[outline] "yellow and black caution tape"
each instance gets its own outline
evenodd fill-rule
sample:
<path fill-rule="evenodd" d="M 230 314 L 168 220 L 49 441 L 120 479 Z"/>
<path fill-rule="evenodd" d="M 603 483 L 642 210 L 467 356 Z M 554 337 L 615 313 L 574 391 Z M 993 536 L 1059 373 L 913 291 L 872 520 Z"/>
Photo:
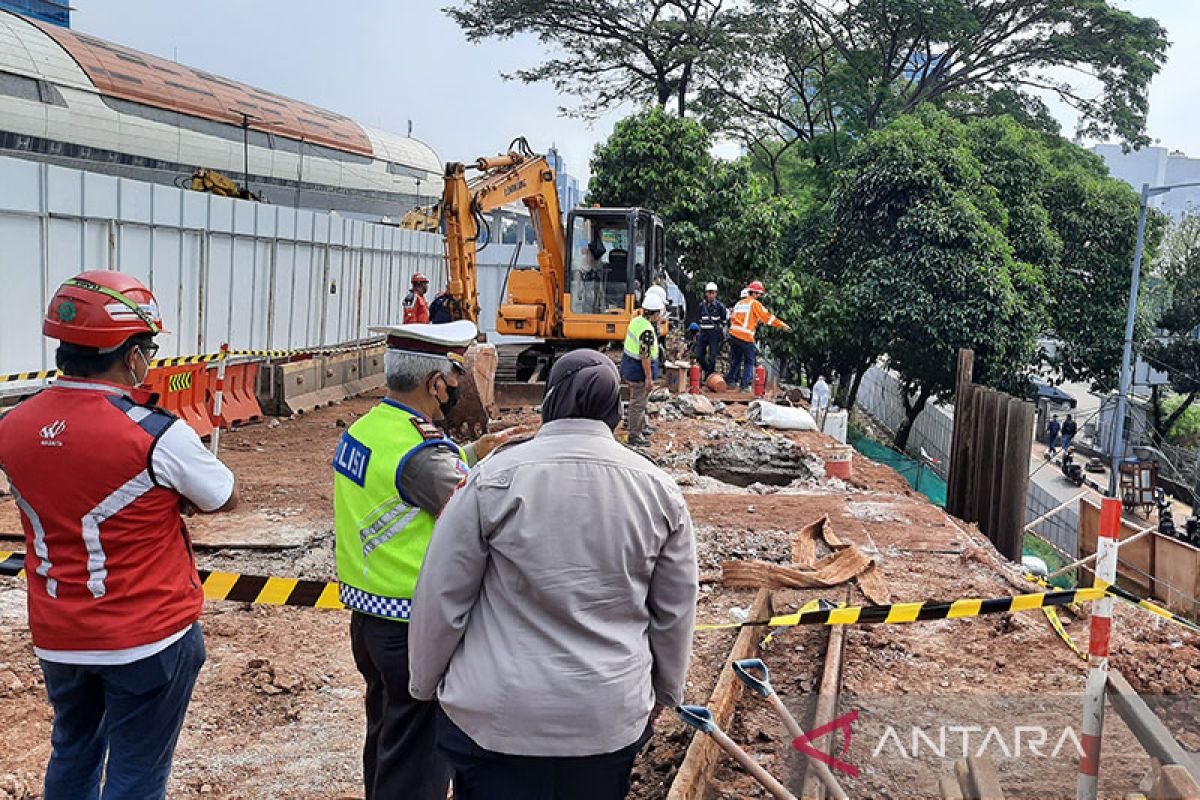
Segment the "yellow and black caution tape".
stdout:
<path fill-rule="evenodd" d="M 985 614 L 1010 613 L 1098 600 L 1105 596 L 1105 589 L 1100 587 L 1046 592 L 987 599 L 962 599 L 950 602 L 929 601 L 827 609 L 818 609 L 746 622 L 698 625 L 696 630 L 716 630 L 765 625 L 773 627 L 781 627 L 810 624 L 817 625 L 893 624 L 948 619 L 970 618 Z"/>
<path fill-rule="evenodd" d="M 1200 625 L 1165 608 L 1149 600 L 1143 599 L 1132 593 L 1115 585 L 1106 585 L 1106 591 L 1108 595 L 1136 606 L 1154 615 L 1172 622 L 1196 634 L 1200 634 Z M 1044 587 L 1051 586 L 1045 579 L 1027 572 L 1025 576 L 1027 581 Z"/>
<path fill-rule="evenodd" d="M 1065 629 L 1054 607 L 1044 607 L 1042 609 L 1047 619 L 1058 636 L 1071 650 L 1074 654 L 1084 661 L 1088 660 L 1088 655 L 1082 651 L 1080 649 Z"/>
<path fill-rule="evenodd" d="M 203 570 L 198 570 L 206 599 L 218 601 L 245 602 L 259 604 L 330 609 L 340 609 L 345 608 L 339 599 L 339 583 L 332 582 L 261 576 Z M 0 576 L 22 577 L 24 572 L 24 553 L 0 552 Z"/>
<path fill-rule="evenodd" d="M 379 344 L 381 340 L 369 340 L 354 346 L 340 346 L 305 348 L 292 350 L 229 350 L 226 355 L 231 356 L 247 356 L 274 359 L 279 358 L 289 358 L 305 355 L 329 355 L 353 352 Z M 156 359 L 151 362 L 152 367 L 171 367 L 216 361 L 223 358 L 223 353 L 215 353 Z M 0 374 L 0 383 L 11 382 L 26 382 L 47 380 L 58 376 L 58 370 L 37 371 Z"/>

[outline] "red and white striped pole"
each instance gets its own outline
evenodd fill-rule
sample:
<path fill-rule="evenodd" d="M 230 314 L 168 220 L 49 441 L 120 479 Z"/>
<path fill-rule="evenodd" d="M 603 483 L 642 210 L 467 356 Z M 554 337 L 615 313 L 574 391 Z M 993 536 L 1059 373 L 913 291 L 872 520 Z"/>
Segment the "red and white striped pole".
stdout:
<path fill-rule="evenodd" d="M 1089 647 L 1089 669 L 1084 700 L 1084 710 L 1080 743 L 1082 750 L 1077 783 L 1077 800 L 1096 800 L 1097 796 L 1108 660 L 1114 601 L 1112 597 L 1106 597 L 1091 604 Z M 1099 533 L 1097 539 L 1097 558 L 1094 574 L 1094 586 L 1104 586 L 1116 584 L 1117 561 L 1122 511 L 1122 502 L 1115 498 L 1104 498 L 1102 503 Z"/>
<path fill-rule="evenodd" d="M 210 443 L 210 448 L 213 455 L 218 455 L 221 429 L 221 419 L 226 367 L 229 347 L 227 343 L 222 343 L 217 363 L 217 376 L 212 410 L 213 426 Z"/>

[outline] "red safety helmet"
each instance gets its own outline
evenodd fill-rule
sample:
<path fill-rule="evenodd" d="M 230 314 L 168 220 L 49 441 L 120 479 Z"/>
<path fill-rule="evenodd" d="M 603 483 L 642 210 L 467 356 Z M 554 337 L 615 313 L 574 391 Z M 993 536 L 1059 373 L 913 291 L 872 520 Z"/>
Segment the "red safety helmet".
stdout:
<path fill-rule="evenodd" d="M 77 345 L 97 348 L 102 351 L 109 351 L 120 346 L 131 337 L 140 334 L 156 334 L 164 332 L 158 304 L 153 294 L 139 280 L 128 274 L 112 271 L 92 271 L 82 273 L 64 282 L 52 297 L 44 319 L 43 334 L 50 338 Z"/>
<path fill-rule="evenodd" d="M 429 283 L 429 279 L 422 273 L 419 272 L 413 275 L 411 282 L 414 286 L 419 283 Z"/>
<path fill-rule="evenodd" d="M 765 293 L 765 288 L 763 284 L 759 281 L 756 280 L 749 283 L 747 289 L 752 292 Z"/>

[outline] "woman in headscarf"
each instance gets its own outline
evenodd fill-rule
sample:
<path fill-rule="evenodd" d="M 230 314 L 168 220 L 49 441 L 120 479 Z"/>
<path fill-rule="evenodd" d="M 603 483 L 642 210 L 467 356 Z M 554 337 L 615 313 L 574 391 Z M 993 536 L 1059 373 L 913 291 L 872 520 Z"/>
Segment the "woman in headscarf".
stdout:
<path fill-rule="evenodd" d="M 454 768 L 454 790 L 457 800 L 615 800 L 626 797 L 634 758 L 651 734 L 656 710 L 682 702 L 698 589 L 692 522 L 682 496 L 672 479 L 647 460 L 618 443 L 611 434 L 620 419 L 619 376 L 613 362 L 593 350 L 577 350 L 559 359 L 551 370 L 542 407 L 544 424 L 534 439 L 498 451 L 477 466 L 446 507 L 436 527 L 415 592 L 410 634 L 411 692 L 415 698 L 440 700 L 438 742 Z"/>

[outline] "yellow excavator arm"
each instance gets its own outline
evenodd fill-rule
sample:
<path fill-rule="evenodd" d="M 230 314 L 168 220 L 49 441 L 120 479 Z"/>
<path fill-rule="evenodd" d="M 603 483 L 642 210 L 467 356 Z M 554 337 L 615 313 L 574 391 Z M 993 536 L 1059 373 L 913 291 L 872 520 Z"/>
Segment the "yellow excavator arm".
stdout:
<path fill-rule="evenodd" d="M 514 270 L 507 288 L 508 302 L 500 305 L 499 320 L 514 319 L 524 321 L 522 333 L 551 339 L 561 329 L 566 247 L 553 169 L 544 157 L 531 151 L 524 139 L 517 139 L 507 154 L 477 160 L 471 164 L 447 163 L 441 211 L 445 229 L 445 245 L 450 278 L 449 293 L 459 306 L 459 316 L 478 321 L 477 246 L 481 230 L 486 229 L 486 215 L 498 208 L 520 200 L 528 208 L 537 233 L 539 270 Z M 466 174 L 469 169 L 481 172 L 480 176 L 468 182 Z"/>

